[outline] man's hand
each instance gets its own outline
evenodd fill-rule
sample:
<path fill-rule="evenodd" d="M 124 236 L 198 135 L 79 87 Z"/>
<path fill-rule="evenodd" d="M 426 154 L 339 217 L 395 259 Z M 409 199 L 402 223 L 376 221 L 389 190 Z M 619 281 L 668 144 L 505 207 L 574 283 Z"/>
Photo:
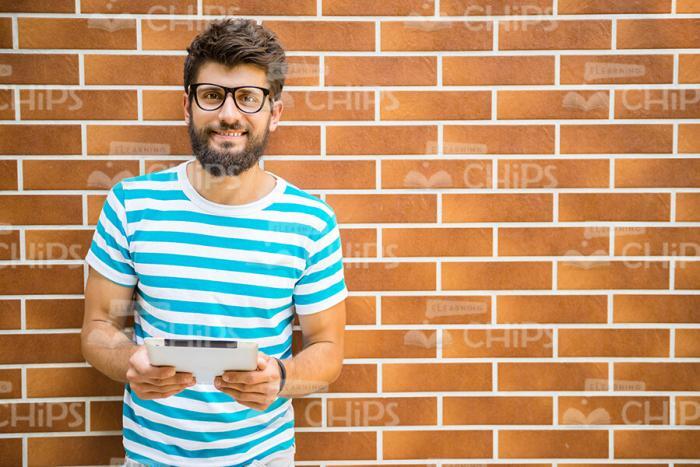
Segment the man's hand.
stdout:
<path fill-rule="evenodd" d="M 171 366 L 156 367 L 151 365 L 145 346 L 141 345 L 131 356 L 129 360 L 129 366 L 126 376 L 130 386 L 139 398 L 144 399 L 157 399 L 169 397 L 180 392 L 196 383 L 192 373 L 184 372 L 176 372 L 175 367 Z"/>
<path fill-rule="evenodd" d="M 241 404 L 260 411 L 267 409 L 275 400 L 280 390 L 281 378 L 281 370 L 275 359 L 259 351 L 257 369 L 252 371 L 225 371 L 222 376 L 217 376 L 214 383 L 216 388 L 232 397 Z"/>

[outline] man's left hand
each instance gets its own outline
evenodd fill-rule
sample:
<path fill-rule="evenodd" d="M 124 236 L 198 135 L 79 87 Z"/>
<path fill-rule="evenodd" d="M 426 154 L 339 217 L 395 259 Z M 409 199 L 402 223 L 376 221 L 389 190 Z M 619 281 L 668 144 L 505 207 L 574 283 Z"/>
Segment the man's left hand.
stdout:
<path fill-rule="evenodd" d="M 216 377 L 214 383 L 216 388 L 232 397 L 241 404 L 260 411 L 267 409 L 275 400 L 278 396 L 281 382 L 281 371 L 275 359 L 259 351 L 257 369 L 252 371 L 226 371 L 220 376 Z"/>

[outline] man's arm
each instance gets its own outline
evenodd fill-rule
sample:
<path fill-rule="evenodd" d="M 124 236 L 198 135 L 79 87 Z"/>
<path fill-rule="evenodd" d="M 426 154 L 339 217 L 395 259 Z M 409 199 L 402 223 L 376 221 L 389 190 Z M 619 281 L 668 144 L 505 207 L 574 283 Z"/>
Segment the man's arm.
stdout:
<path fill-rule="evenodd" d="M 346 312 L 345 299 L 338 304 L 323 311 L 307 315 L 298 315 L 303 337 L 303 350 L 293 357 L 282 361 L 287 371 L 285 387 L 279 395 L 283 397 L 298 397 L 324 390 L 337 379 L 341 372 L 344 355 L 344 335 L 346 320 Z"/>

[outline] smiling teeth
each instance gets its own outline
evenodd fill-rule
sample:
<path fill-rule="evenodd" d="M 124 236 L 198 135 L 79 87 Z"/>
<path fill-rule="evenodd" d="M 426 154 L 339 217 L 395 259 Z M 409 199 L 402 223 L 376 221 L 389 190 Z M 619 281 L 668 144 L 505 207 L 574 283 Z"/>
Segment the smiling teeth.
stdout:
<path fill-rule="evenodd" d="M 246 132 L 219 132 L 219 134 L 226 136 L 240 136 L 244 134 Z"/>

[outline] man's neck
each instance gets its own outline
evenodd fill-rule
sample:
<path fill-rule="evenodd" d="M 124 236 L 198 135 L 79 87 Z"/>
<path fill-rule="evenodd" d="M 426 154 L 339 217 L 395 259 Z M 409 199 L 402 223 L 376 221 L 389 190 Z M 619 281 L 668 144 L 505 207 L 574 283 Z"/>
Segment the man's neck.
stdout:
<path fill-rule="evenodd" d="M 227 205 L 239 205 L 251 203 L 263 197 L 272 191 L 277 183 L 275 178 L 261 169 L 257 164 L 236 176 L 225 176 L 215 177 L 205 170 L 198 159 L 187 164 L 187 176 L 191 184 L 200 195 L 211 202 Z"/>

